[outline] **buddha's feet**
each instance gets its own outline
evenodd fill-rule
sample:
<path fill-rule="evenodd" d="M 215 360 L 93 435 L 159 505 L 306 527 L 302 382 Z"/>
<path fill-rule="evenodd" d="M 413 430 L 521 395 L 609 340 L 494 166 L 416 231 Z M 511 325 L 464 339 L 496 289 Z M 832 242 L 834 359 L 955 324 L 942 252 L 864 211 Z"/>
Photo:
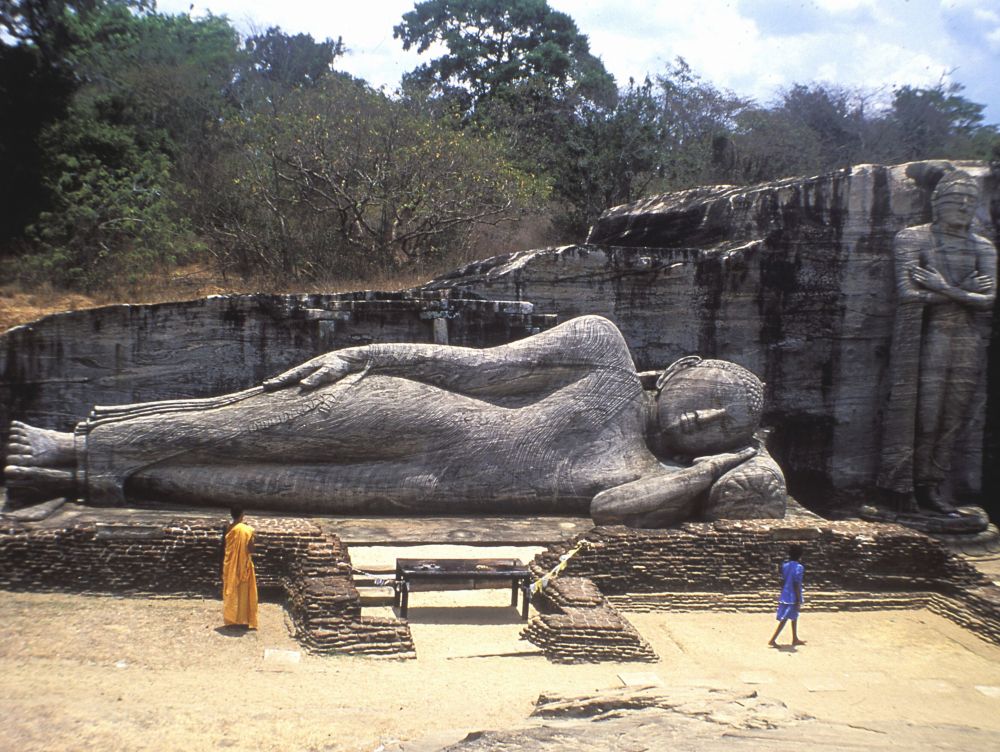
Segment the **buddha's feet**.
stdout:
<path fill-rule="evenodd" d="M 72 434 L 38 428 L 15 420 L 11 425 L 6 451 L 5 467 L 3 472 L 5 485 L 11 490 L 18 489 L 17 496 L 24 498 L 52 498 L 72 492 L 75 488 L 75 474 L 73 470 L 75 463 L 74 438 Z"/>
<path fill-rule="evenodd" d="M 6 454 L 6 464 L 25 467 L 62 468 L 73 468 L 76 462 L 73 434 L 34 427 L 19 421 L 11 422 Z"/>
<path fill-rule="evenodd" d="M 75 479 L 75 474 L 72 470 L 6 465 L 4 469 L 4 477 L 6 486 L 10 489 L 18 489 L 23 492 L 18 494 L 18 498 L 53 498 L 73 492 L 76 486 Z"/>
<path fill-rule="evenodd" d="M 938 485 L 918 485 L 915 490 L 915 495 L 917 502 L 921 508 L 945 515 L 953 515 L 957 516 L 958 512 L 955 506 L 945 496 Z"/>

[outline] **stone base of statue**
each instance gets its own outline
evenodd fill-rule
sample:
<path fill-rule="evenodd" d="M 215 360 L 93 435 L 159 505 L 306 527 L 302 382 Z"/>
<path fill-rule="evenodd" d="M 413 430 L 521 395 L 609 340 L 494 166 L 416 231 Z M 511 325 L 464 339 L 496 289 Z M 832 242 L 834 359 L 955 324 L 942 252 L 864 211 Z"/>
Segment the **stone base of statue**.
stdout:
<path fill-rule="evenodd" d="M 945 514 L 923 509 L 895 511 L 885 506 L 875 505 L 863 505 L 859 511 L 859 516 L 866 521 L 873 522 L 894 523 L 932 535 L 974 535 L 984 532 L 990 524 L 988 515 L 982 508 L 974 506 L 959 507 L 955 513 Z"/>

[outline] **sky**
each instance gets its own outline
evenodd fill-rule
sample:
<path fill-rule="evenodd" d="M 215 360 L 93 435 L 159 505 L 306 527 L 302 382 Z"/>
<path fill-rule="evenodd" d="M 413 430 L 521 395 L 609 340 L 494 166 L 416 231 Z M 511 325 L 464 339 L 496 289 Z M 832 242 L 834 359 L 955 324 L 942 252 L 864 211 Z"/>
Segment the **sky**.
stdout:
<path fill-rule="evenodd" d="M 933 86 L 942 80 L 962 83 L 967 99 L 987 105 L 986 122 L 1000 124 L 1000 0 L 549 0 L 549 5 L 570 15 L 619 84 L 662 72 L 678 56 L 685 58 L 695 73 L 716 86 L 767 104 L 794 83 L 819 82 L 876 91 L 888 100 L 895 85 Z M 158 0 L 160 12 L 226 15 L 243 32 L 277 26 L 290 33 L 307 32 L 317 39 L 342 37 L 349 52 L 335 66 L 390 92 L 397 87 L 402 74 L 430 58 L 405 51 L 391 31 L 415 0 Z"/>

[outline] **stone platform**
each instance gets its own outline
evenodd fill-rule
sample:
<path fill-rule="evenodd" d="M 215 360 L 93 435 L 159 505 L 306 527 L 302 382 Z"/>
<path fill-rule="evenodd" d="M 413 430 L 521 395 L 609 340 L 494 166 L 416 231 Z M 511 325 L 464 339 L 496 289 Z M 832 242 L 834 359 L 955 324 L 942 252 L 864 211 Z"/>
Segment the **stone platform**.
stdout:
<path fill-rule="evenodd" d="M 590 517 L 551 515 L 388 517 L 334 516 L 268 513 L 268 517 L 274 519 L 306 519 L 335 535 L 347 546 L 469 545 L 474 546 L 548 546 L 577 538 L 595 526 Z M 222 522 L 228 521 L 228 510 L 185 508 L 167 505 L 139 508 L 117 507 L 92 507 L 79 504 L 53 501 L 0 515 L 0 519 L 19 520 L 32 523 L 40 527 L 57 528 L 78 522 L 131 521 L 153 522 L 181 517 L 199 521 L 216 520 Z M 0 485 L 0 511 L 5 508 L 5 489 Z"/>
<path fill-rule="evenodd" d="M 1000 588 L 985 574 L 929 536 L 899 526 L 853 521 L 827 521 L 792 502 L 786 519 L 690 523 L 664 530 L 637 530 L 620 526 L 594 527 L 588 519 L 565 517 L 509 517 L 356 518 L 247 515 L 258 532 L 258 576 L 262 588 L 278 591 L 287 604 L 300 642 L 314 652 L 415 657 L 407 620 L 364 616 L 357 586 L 358 567 L 349 550 L 401 550 L 436 545 L 480 550 L 490 547 L 518 547 L 535 555 L 529 566 L 539 579 L 582 540 L 588 542 L 532 600 L 538 614 L 522 633 L 553 661 L 649 661 L 656 657 L 622 613 L 634 610 L 771 609 L 777 588 L 777 568 L 792 541 L 804 544 L 808 607 L 822 610 L 927 608 L 996 643 L 1000 643 Z M 222 532 L 228 516 L 221 510 L 93 508 L 66 503 L 41 520 L 24 510 L 0 516 L 0 589 L 170 595 L 217 596 Z"/>
<path fill-rule="evenodd" d="M 334 533 L 348 546 L 451 545 L 495 546 L 547 546 L 577 538 L 590 530 L 594 525 L 590 517 L 538 516 L 442 517 L 331 517 L 315 518 L 318 524 Z"/>

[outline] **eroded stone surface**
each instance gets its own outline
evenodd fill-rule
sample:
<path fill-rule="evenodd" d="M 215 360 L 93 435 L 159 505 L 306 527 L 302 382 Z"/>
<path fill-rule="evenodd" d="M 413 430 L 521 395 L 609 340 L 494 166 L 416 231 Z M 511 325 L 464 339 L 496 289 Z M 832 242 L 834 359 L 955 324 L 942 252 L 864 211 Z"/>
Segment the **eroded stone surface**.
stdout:
<path fill-rule="evenodd" d="M 995 745 L 997 734 L 975 728 L 947 725 L 888 723 L 868 728 L 820 720 L 791 710 L 786 705 L 751 692 L 707 688 L 625 689 L 568 697 L 541 694 L 531 719 L 522 728 L 475 732 L 458 742 L 442 749 L 454 752 L 560 751 L 568 749 L 601 752 L 608 750 L 703 750 L 729 752 L 734 749 L 766 749 L 793 752 L 816 748 L 871 750 L 910 748 L 951 750 Z M 417 752 L 443 748 L 419 742 L 388 745 L 387 752 Z"/>
<path fill-rule="evenodd" d="M 826 175 L 748 187 L 724 186 L 667 194 L 608 211 L 595 226 L 587 244 L 515 253 L 469 265 L 430 284 L 429 289 L 457 289 L 488 297 L 532 301 L 538 309 L 568 315 L 597 312 L 618 323 L 642 371 L 691 353 L 734 361 L 760 375 L 768 385 L 766 423 L 775 429 L 769 447 L 788 477 L 793 496 L 861 499 L 876 483 L 882 434 L 882 412 L 895 307 L 892 245 L 896 232 L 931 219 L 930 190 L 906 176 L 907 166 L 861 165 Z M 985 415 L 995 422 L 997 406 L 985 406 L 985 383 L 976 386 L 978 410 L 973 410 L 953 468 L 954 485 L 960 494 L 980 489 Z M 992 208 L 998 198 L 997 186 L 983 163 L 958 163 L 984 188 L 972 230 L 992 238 L 999 234 Z"/>

